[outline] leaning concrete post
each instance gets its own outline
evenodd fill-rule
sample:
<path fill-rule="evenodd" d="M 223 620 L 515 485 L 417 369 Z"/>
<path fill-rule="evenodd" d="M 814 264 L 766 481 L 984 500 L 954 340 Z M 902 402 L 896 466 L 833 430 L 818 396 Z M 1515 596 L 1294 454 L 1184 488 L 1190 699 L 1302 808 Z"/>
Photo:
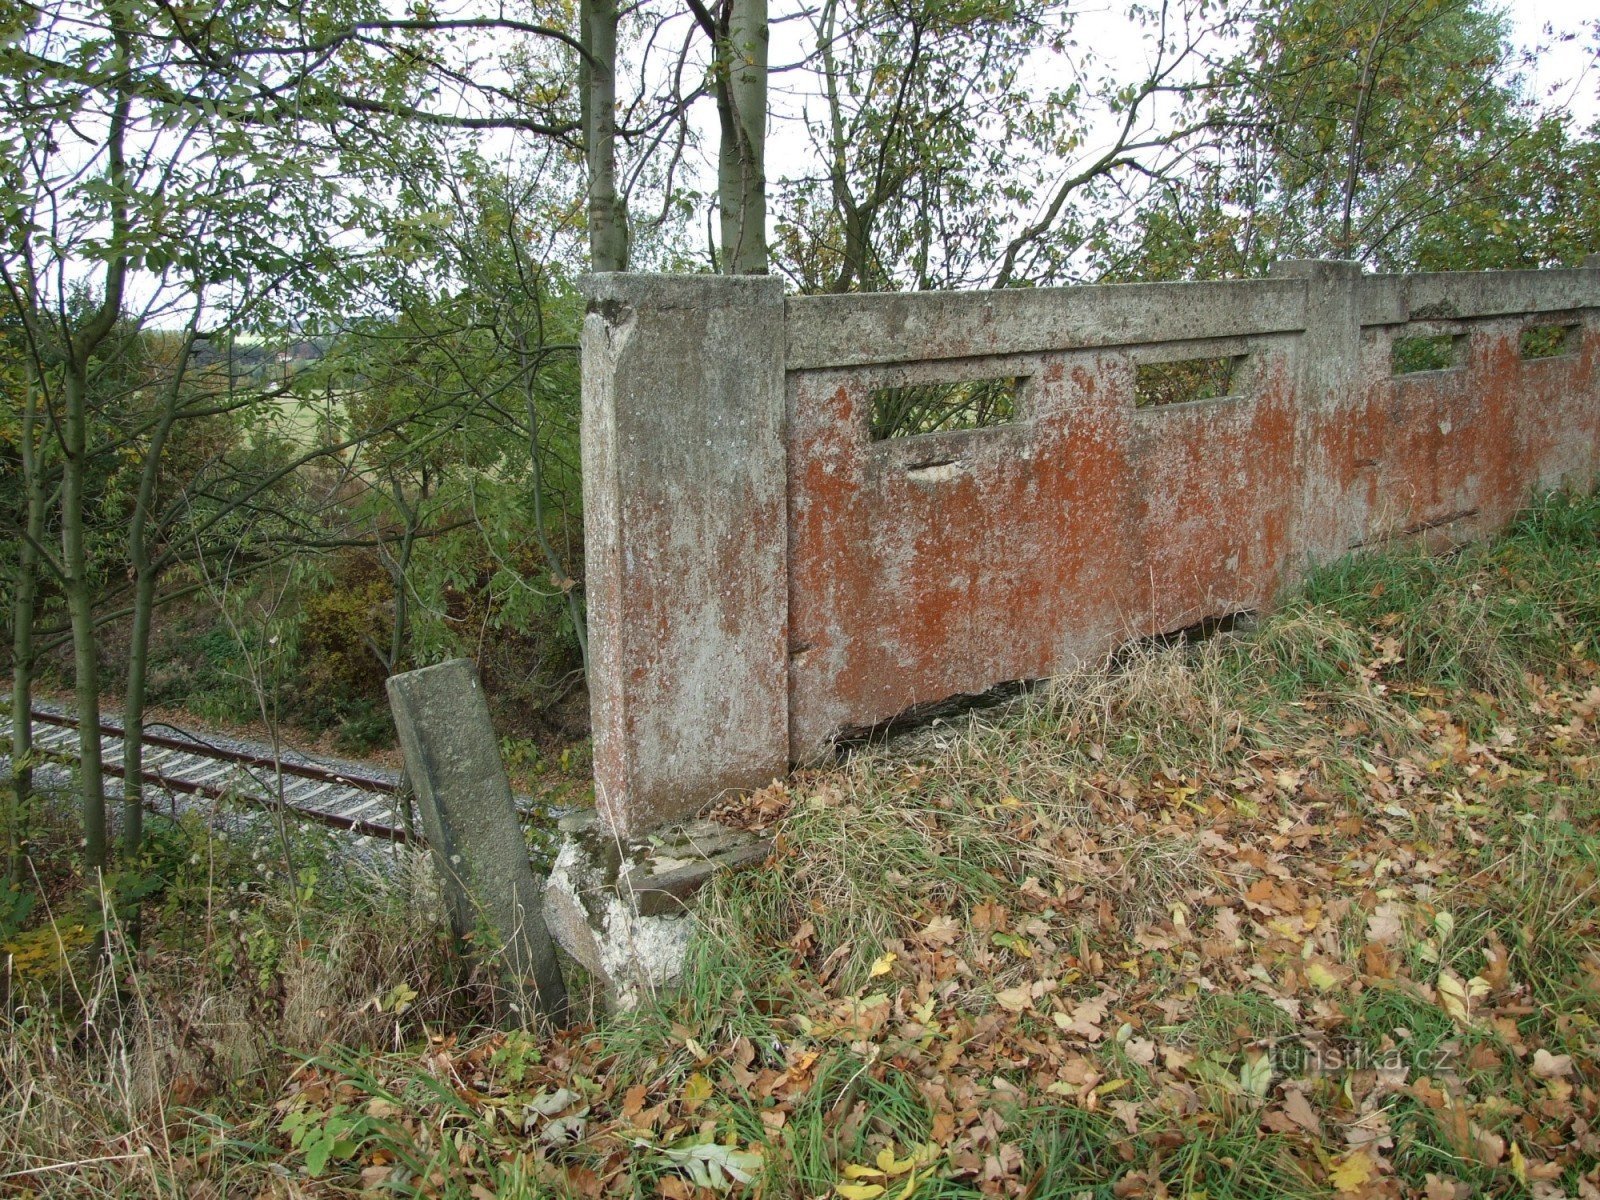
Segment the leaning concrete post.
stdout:
<path fill-rule="evenodd" d="M 470 661 L 459 659 L 393 676 L 386 683 L 409 778 L 415 790 L 428 843 L 443 880 L 453 927 L 459 938 L 485 927 L 498 941 L 501 968 L 514 1010 L 526 1025 L 529 1010 L 562 1022 L 567 1005 L 564 983 L 543 916 L 541 881 L 532 873 L 523 834 L 477 672 Z"/>
<path fill-rule="evenodd" d="M 614 835 L 628 836 L 689 816 L 722 790 L 763 786 L 788 766 L 787 543 L 783 291 L 777 278 L 606 274 L 585 280 L 589 309 L 582 336 L 583 410 L 582 443 L 591 702 L 597 805 Z"/>

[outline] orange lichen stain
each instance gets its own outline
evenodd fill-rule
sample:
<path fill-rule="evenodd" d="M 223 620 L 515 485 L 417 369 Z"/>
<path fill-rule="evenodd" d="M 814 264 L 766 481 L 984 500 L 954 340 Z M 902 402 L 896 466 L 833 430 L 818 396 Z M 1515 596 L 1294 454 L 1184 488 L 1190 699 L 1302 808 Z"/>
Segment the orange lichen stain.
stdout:
<path fill-rule="evenodd" d="M 793 748 L 801 757 L 840 728 L 881 721 L 919 703 L 1060 671 L 1132 634 L 1169 631 L 1208 617 L 1267 604 L 1309 561 L 1441 519 L 1503 523 L 1536 483 L 1600 470 L 1600 406 L 1594 405 L 1597 337 L 1563 359 L 1523 362 L 1514 322 L 1477 331 L 1462 369 L 1394 378 L 1387 365 L 1392 331 L 1377 330 L 1366 339 L 1355 391 L 1311 404 L 1302 394 L 1289 350 L 1262 351 L 1251 395 L 1158 410 L 1134 411 L 1132 362 L 1117 351 L 1033 355 L 1027 418 L 1004 428 L 869 444 L 860 414 L 872 372 L 803 372 L 789 381 L 790 713 Z M 911 470 L 920 463 L 948 464 L 951 470 L 932 479 Z"/>

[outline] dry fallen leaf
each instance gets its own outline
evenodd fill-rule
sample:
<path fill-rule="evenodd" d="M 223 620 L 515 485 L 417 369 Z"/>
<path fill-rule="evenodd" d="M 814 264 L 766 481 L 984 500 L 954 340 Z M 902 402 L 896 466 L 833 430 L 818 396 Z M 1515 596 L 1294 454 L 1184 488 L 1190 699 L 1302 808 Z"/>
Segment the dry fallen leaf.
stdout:
<path fill-rule="evenodd" d="M 1403 911 L 1400 905 L 1393 903 L 1385 903 L 1377 906 L 1369 916 L 1367 926 L 1367 937 L 1370 942 L 1386 945 L 1396 941 L 1403 929 Z"/>
<path fill-rule="evenodd" d="M 1124 1050 L 1130 1059 L 1137 1064 L 1148 1066 L 1154 1062 L 1156 1054 L 1156 1048 L 1154 1042 L 1149 1040 L 1135 1037 L 1129 1037 L 1124 1044 Z"/>
<path fill-rule="evenodd" d="M 915 935 L 918 940 L 930 945 L 948 946 L 956 941 L 960 936 L 961 926 L 955 918 L 947 915 L 933 917 L 924 928 Z"/>
<path fill-rule="evenodd" d="M 1032 991 L 1028 984 L 1023 984 L 999 991 L 995 995 L 996 1002 L 1003 1008 L 1014 1013 L 1020 1013 L 1032 1008 Z"/>
<path fill-rule="evenodd" d="M 1540 1048 L 1535 1050 L 1531 1070 L 1534 1075 L 1546 1079 L 1556 1079 L 1570 1074 L 1573 1068 L 1573 1062 L 1570 1055 L 1553 1055 L 1544 1049 Z"/>
<path fill-rule="evenodd" d="M 1303 1092 L 1296 1089 L 1286 1089 L 1283 1108 L 1287 1116 L 1296 1124 L 1308 1132 L 1315 1134 L 1320 1133 L 1320 1121 Z"/>

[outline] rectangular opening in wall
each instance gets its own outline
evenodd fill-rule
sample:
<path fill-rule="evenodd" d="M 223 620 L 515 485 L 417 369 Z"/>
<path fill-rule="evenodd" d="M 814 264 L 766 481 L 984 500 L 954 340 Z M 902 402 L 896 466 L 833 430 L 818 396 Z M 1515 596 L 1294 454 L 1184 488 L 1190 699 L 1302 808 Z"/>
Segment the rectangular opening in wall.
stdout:
<path fill-rule="evenodd" d="M 874 441 L 939 432 L 991 427 L 1010 423 L 1020 418 L 1019 394 L 1025 377 L 1010 376 L 998 378 L 877 388 L 869 394 L 870 437 Z"/>
<path fill-rule="evenodd" d="M 1396 338 L 1391 345 L 1391 371 L 1395 375 L 1451 369 L 1463 361 L 1466 335 L 1445 334 Z"/>
<path fill-rule="evenodd" d="M 1577 353 L 1580 327 L 1577 323 L 1563 324 L 1539 324 L 1523 329 L 1520 336 L 1520 357 L 1525 360 L 1532 360 L 1556 357 Z"/>
<path fill-rule="evenodd" d="M 1243 368 L 1248 356 L 1220 356 L 1159 363 L 1139 364 L 1136 369 L 1135 392 L 1135 406 L 1139 409 L 1196 401 L 1228 397 L 1236 394 L 1234 387 L 1244 379 Z"/>

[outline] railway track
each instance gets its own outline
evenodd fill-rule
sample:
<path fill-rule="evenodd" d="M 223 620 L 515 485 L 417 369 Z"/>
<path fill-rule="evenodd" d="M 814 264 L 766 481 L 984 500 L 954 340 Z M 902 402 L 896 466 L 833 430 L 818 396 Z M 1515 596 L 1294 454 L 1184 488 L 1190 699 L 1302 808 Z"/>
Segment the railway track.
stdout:
<path fill-rule="evenodd" d="M 180 794 L 213 799 L 227 799 L 279 812 L 365 837 L 394 842 L 421 841 L 412 818 L 411 801 L 399 780 L 309 762 L 297 755 L 271 756 L 210 743 L 166 726 L 145 727 L 142 779 L 174 797 Z M 79 723 L 68 714 L 37 709 L 33 713 L 35 751 L 49 759 L 70 763 L 78 759 Z M 124 728 L 107 719 L 100 724 L 102 758 L 106 775 L 121 778 Z M 0 717 L 0 738 L 11 741 L 12 721 Z"/>

